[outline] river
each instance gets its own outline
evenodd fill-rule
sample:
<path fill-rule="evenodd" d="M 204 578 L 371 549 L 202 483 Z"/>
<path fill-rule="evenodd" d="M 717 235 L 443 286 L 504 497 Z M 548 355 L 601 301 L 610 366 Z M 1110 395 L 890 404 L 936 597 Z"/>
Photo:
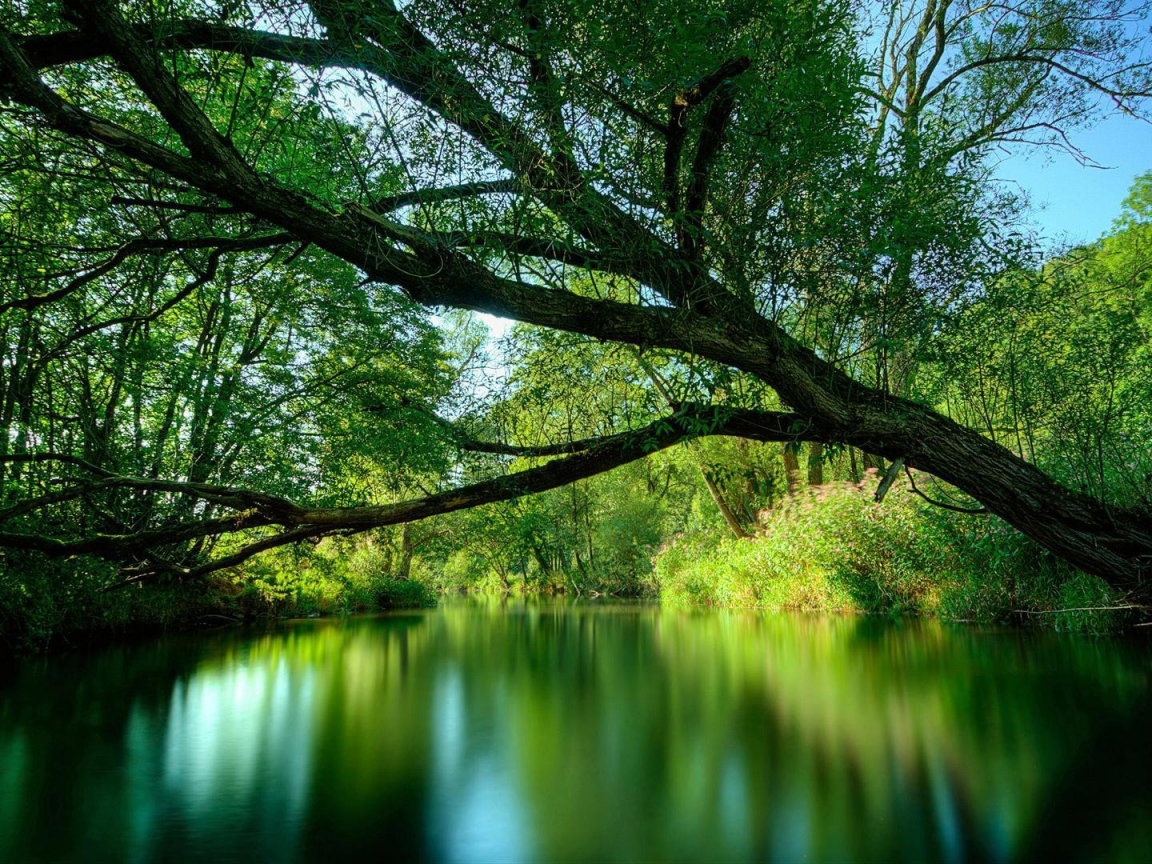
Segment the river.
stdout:
<path fill-rule="evenodd" d="M 90 651 L 63 652 L 7 667 L 0 678 L 0 861 L 172 861 L 415 860 L 437 862 L 881 861 L 1152 860 L 1152 652 L 1147 641 L 860 618 L 665 610 L 650 604 L 456 601 L 429 610 L 182 635 Z"/>

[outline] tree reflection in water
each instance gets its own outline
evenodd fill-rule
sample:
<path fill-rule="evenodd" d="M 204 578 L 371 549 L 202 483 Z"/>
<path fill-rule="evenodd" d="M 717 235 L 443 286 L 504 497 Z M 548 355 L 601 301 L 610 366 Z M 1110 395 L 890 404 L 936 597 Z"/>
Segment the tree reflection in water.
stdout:
<path fill-rule="evenodd" d="M 0 693 L 0 859 L 273 860 L 356 855 L 442 861 L 958 860 L 1069 856 L 1139 860 L 1152 854 L 1152 793 L 1147 789 L 1150 649 L 1142 642 L 851 618 L 664 611 L 655 606 L 456 602 L 434 611 L 288 625 L 270 632 L 171 637 L 158 643 L 54 657 L 16 667 Z"/>

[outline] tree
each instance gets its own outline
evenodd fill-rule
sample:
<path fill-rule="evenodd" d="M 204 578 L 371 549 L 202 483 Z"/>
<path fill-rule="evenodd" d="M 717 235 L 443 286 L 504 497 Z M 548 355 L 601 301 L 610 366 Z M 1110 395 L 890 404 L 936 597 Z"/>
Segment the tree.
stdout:
<path fill-rule="evenodd" d="M 943 327 L 934 347 L 940 356 L 937 400 L 948 402 L 957 416 L 1074 487 L 1146 509 L 1152 504 L 1152 463 L 1147 443 L 1151 419 L 1152 367 L 1147 360 L 1152 334 L 1148 196 L 1149 176 L 1139 178 L 1112 233 L 1097 243 L 1066 252 L 1041 268 L 1004 274 L 980 297 L 964 305 L 954 320 Z"/>
<path fill-rule="evenodd" d="M 1127 110 L 1143 110 L 1149 68 L 1127 60 L 1124 6 L 1089 2 L 1100 62 L 1076 66 L 1084 45 L 1054 18 L 1022 47 L 997 41 L 1008 29 L 976 26 L 984 7 L 932 4 L 924 26 L 946 40 L 929 65 L 956 64 L 947 81 L 923 92 L 915 45 L 903 52 L 902 86 L 924 107 L 938 94 L 935 125 L 911 124 L 907 99 L 900 125 L 901 158 L 878 158 L 869 94 L 898 117 L 889 92 L 867 87 L 859 20 L 839 3 L 726 2 L 673 10 L 664 3 L 523 0 L 513 13 L 496 3 L 327 1 L 211 6 L 70 0 L 62 4 L 29 3 L 7 13 L 0 46 L 9 122 L 58 152 L 84 155 L 99 178 L 92 195 L 130 188 L 145 210 L 207 211 L 227 227 L 227 237 L 200 230 L 191 240 L 222 255 L 237 243 L 296 243 L 353 266 L 369 285 L 394 286 L 415 305 L 477 310 L 594 339 L 674 353 L 687 376 L 702 368 L 757 381 L 790 410 L 724 402 L 686 404 L 638 429 L 542 446 L 502 448 L 511 455 L 562 456 L 538 467 L 393 505 L 308 507 L 267 492 L 199 480 L 126 476 L 37 446 L 6 460 L 95 469 L 96 478 L 15 505 L 24 513 L 91 496 L 94 489 L 162 491 L 232 511 L 205 519 L 194 505 L 183 519 L 121 533 L 5 532 L 0 544 L 58 555 L 90 553 L 136 564 L 141 579 L 164 570 L 147 552 L 153 545 L 255 531 L 248 545 L 176 571 L 193 577 L 286 542 L 398 523 L 556 487 L 702 434 L 847 445 L 903 462 L 952 483 L 1053 552 L 1117 585 L 1138 586 L 1152 561 L 1149 513 L 1070 489 L 999 443 L 920 403 L 852 377 L 854 355 L 867 348 L 879 289 L 897 274 L 882 314 L 903 308 L 930 322 L 939 304 L 973 290 L 972 269 L 989 236 L 965 209 L 980 178 L 979 157 L 1058 87 L 1106 94 Z M 907 156 L 912 126 L 918 139 L 939 126 L 963 144 L 966 160 Z M 992 67 L 999 82 L 1021 81 L 1007 105 L 984 99 Z M 53 303 L 67 287 L 60 275 L 43 291 L 16 299 L 27 308 Z M 934 226 L 911 245 L 902 233 L 906 225 Z M 961 80 L 974 81 L 969 96 L 952 98 Z M 284 156 L 309 152 L 309 170 Z M 907 195 L 930 181 L 939 194 Z M 108 229 L 132 237 L 128 219 Z"/>

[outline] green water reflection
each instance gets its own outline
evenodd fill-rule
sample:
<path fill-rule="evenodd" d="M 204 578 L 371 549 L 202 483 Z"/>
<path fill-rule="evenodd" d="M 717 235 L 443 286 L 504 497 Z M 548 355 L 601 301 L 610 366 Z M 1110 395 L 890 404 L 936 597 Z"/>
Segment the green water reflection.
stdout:
<path fill-rule="evenodd" d="M 0 860 L 265 861 L 364 857 L 431 861 L 1020 860 L 1025 859 L 1152 860 L 1151 653 L 1142 642 L 837 618 L 662 611 L 652 606 L 456 604 L 432 611 L 354 620 L 306 622 L 256 636 L 239 632 L 189 637 L 23 664 L 0 681 Z"/>

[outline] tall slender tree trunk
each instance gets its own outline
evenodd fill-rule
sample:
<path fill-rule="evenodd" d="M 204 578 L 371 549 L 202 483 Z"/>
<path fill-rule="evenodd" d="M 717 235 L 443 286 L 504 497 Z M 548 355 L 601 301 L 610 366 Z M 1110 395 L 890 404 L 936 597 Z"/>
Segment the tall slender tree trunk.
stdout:
<path fill-rule="evenodd" d="M 818 486 L 824 484 L 824 445 L 819 442 L 810 442 L 807 467 L 808 483 L 809 486 Z"/>
<path fill-rule="evenodd" d="M 403 582 L 410 579 L 412 561 L 414 554 L 414 546 L 411 533 L 411 523 L 405 523 L 401 531 L 399 557 L 399 562 L 394 571 L 394 578 Z"/>
<path fill-rule="evenodd" d="M 710 495 L 728 526 L 736 537 L 742 539 L 750 536 L 735 513 L 724 498 L 722 492 L 710 474 L 703 465 L 698 465 L 699 469 Z"/>
<path fill-rule="evenodd" d="M 800 485 L 800 468 L 798 456 L 793 445 L 785 443 L 782 448 L 782 457 L 784 465 L 787 485 L 787 490 L 789 495 L 794 495 L 799 491 Z"/>

